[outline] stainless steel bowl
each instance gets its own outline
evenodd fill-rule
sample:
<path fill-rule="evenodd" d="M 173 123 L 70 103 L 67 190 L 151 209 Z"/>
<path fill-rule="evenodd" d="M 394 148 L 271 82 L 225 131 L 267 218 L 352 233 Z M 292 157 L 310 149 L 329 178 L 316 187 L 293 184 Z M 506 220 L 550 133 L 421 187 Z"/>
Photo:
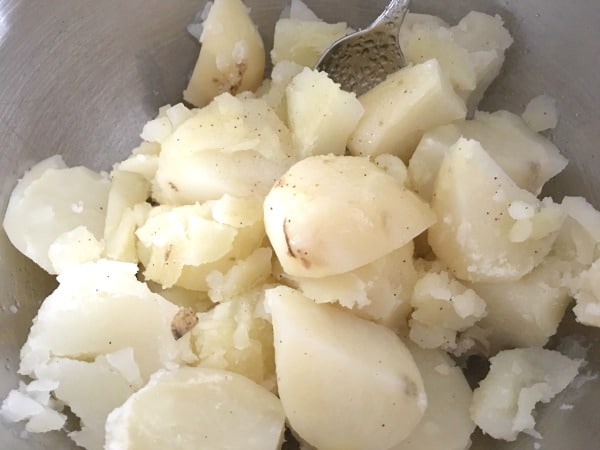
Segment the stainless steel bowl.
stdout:
<path fill-rule="evenodd" d="M 0 0 L 0 175 L 2 215 L 16 180 L 35 162 L 56 153 L 62 153 L 69 164 L 84 164 L 96 169 L 109 169 L 114 161 L 125 156 L 137 143 L 141 127 L 162 104 L 179 101 L 197 52 L 197 45 L 185 30 L 204 0 L 102 0 Z M 413 0 L 413 10 L 437 14 L 452 22 L 472 9 L 501 14 L 517 42 L 509 51 L 505 69 L 483 102 L 483 109 L 505 108 L 519 113 L 530 97 L 546 92 L 557 97 L 562 117 L 552 139 L 571 160 L 567 170 L 548 185 L 548 192 L 559 198 L 564 194 L 584 195 L 600 209 L 600 88 L 597 71 L 600 54 L 600 1 L 594 0 Z M 0 231 L 0 398 L 17 384 L 18 354 L 40 301 L 53 289 L 54 281 L 13 249 L 4 233 Z M 592 379 L 578 389 L 570 388 L 545 408 L 539 408 L 538 422 L 543 450 L 592 450 L 600 445 L 600 380 Z M 362 27 L 374 20 L 385 0 L 306 0 L 326 20 L 346 19 L 353 27 Z M 57 433 L 20 439 L 21 427 L 1 424 L 0 429 L 0 448 L 9 450 L 58 449 L 75 448 L 67 438 Z M 577 335 L 591 345 L 585 372 L 596 373 L 600 367 L 600 331 L 577 326 L 571 319 L 561 328 L 560 335 Z M 285 0 L 247 0 L 269 46 L 269 36 Z M 495 443 L 475 435 L 473 449 L 533 449 L 533 439 L 523 436 L 513 444 Z M 572 410 L 560 409 L 561 404 L 575 404 Z"/>

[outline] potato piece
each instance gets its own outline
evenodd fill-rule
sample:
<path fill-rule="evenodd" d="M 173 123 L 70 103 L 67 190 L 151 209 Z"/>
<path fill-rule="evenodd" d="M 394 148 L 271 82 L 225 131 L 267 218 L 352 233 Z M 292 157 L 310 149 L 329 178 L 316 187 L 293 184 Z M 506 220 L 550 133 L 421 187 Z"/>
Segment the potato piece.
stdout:
<path fill-rule="evenodd" d="M 407 344 L 422 376 L 428 400 L 428 406 L 422 419 L 418 426 L 407 438 L 398 445 L 394 446 L 389 450 L 433 450 L 437 449 L 452 450 L 464 450 L 470 447 L 470 436 L 476 426 L 470 418 L 469 409 L 472 398 L 472 392 L 461 370 L 446 353 L 438 350 L 424 350 L 414 345 Z"/>
<path fill-rule="evenodd" d="M 424 63 L 402 69 L 391 75 L 383 82 L 359 97 L 365 111 L 349 141 L 348 146 L 351 154 L 363 156 L 387 153 L 397 155 L 407 163 L 424 132 L 431 128 L 465 118 L 466 110 L 464 103 L 455 93 L 449 81 L 436 60 L 431 60 Z"/>
<path fill-rule="evenodd" d="M 427 405 L 422 379 L 410 353 L 398 336 L 384 327 L 356 317 L 329 305 L 318 305 L 298 292 L 286 287 L 278 287 L 266 291 L 266 301 L 272 315 L 274 335 L 276 368 L 279 393 L 289 424 L 301 438 L 317 448 L 369 449 L 388 449 L 406 438 L 419 422 Z"/>
<path fill-rule="evenodd" d="M 290 129 L 295 146 L 301 158 L 305 158 L 313 155 L 332 154 L 341 155 L 345 153 L 348 139 L 364 112 L 362 105 L 356 98 L 355 94 L 344 91 L 323 72 L 318 72 L 305 68 L 301 73 L 295 76 L 286 89 L 286 96 Z"/>
<path fill-rule="evenodd" d="M 405 16 L 400 29 L 399 37 L 399 41 L 403 49 L 405 48 L 406 44 L 415 28 L 425 28 L 435 30 L 443 27 L 448 28 L 449 26 L 444 20 L 437 16 L 427 14 L 415 13 L 409 11 Z"/>
<path fill-rule="evenodd" d="M 99 242 L 91 232 L 85 226 L 80 226 L 59 236 L 50 246 L 48 252 L 48 256 L 53 267 L 55 273 L 59 274 L 67 271 L 73 267 L 88 262 L 96 261 L 100 259 L 104 250 L 103 242 Z"/>
<path fill-rule="evenodd" d="M 18 183 L 11 194 L 3 222 L 3 226 L 11 243 L 21 252 L 49 273 L 56 274 L 48 255 L 49 247 L 59 236 L 80 226 L 86 227 L 98 241 L 102 238 L 104 225 L 109 185 L 108 179 L 103 175 L 82 167 L 67 168 L 60 156 L 54 156 L 40 162 L 31 168 Z"/>
<path fill-rule="evenodd" d="M 302 277 L 322 277 L 343 273 L 365 265 L 405 245 L 435 221 L 435 217 L 425 203 L 391 176 L 378 168 L 366 158 L 327 155 L 311 157 L 298 162 L 277 182 L 265 199 L 264 208 L 265 229 L 280 263 L 287 274 Z"/>
<path fill-rule="evenodd" d="M 411 302 L 414 309 L 409 322 L 411 340 L 423 348 L 441 348 L 447 351 L 451 351 L 457 348 L 456 336 L 458 332 L 466 330 L 486 315 L 486 303 L 473 290 L 468 288 L 456 280 L 446 271 L 430 272 L 418 279 L 414 287 Z"/>
<path fill-rule="evenodd" d="M 207 312 L 198 314 L 199 321 L 191 332 L 191 340 L 195 352 L 199 359 L 197 364 L 202 367 L 228 370 L 245 376 L 270 390 L 275 387 L 275 369 L 272 325 L 265 319 L 260 317 L 257 310 L 262 293 L 262 289 L 258 289 L 219 304 Z"/>
<path fill-rule="evenodd" d="M 262 99 L 240 99 L 224 93 L 206 107 L 196 111 L 194 116 L 185 122 L 163 143 L 152 196 L 161 203 L 177 205 L 190 204 L 218 198 L 225 194 L 240 197 L 255 195 L 264 196 L 278 177 L 294 163 L 294 154 L 288 129 Z"/>
<path fill-rule="evenodd" d="M 558 112 L 556 99 L 548 95 L 544 94 L 533 98 L 527 105 L 521 117 L 534 132 L 539 132 L 556 128 L 558 121 Z"/>
<path fill-rule="evenodd" d="M 483 97 L 485 92 L 500 72 L 505 59 L 505 51 L 513 44 L 513 39 L 504 25 L 501 17 L 497 15 L 493 16 L 472 10 L 455 25 L 451 30 L 454 41 L 469 52 L 469 56 L 476 76 L 476 87 L 474 91 L 464 90 L 459 93 L 465 99 L 469 111 L 474 110 Z"/>
<path fill-rule="evenodd" d="M 317 15 L 304 3 L 300 0 L 291 0 L 289 14 L 289 18 L 293 19 L 309 21 L 321 21 Z M 283 12 L 281 17 L 284 17 Z"/>
<path fill-rule="evenodd" d="M 28 338 L 21 351 L 21 365 L 18 372 L 35 378 L 49 362 L 52 356 L 87 360 L 131 346 L 135 352 L 135 360 L 144 379 L 159 368 L 178 363 L 180 359 L 181 349 L 170 334 L 170 321 L 177 311 L 177 307 L 149 290 L 145 284 L 138 282 L 135 276 L 138 269 L 134 264 L 103 260 L 75 267 L 58 277 L 59 286 L 42 304 L 30 330 Z"/>
<path fill-rule="evenodd" d="M 357 316 L 380 323 L 393 330 L 399 330 L 407 326 L 406 320 L 411 311 L 410 298 L 413 287 L 417 277 L 412 258 L 414 247 L 413 242 L 409 243 L 373 262 L 346 273 L 320 278 L 310 278 L 286 276 L 292 286 L 317 303 L 337 303 L 353 311 Z"/>
<path fill-rule="evenodd" d="M 271 262 L 273 253 L 270 248 L 258 248 L 246 258 L 238 261 L 225 273 L 217 271 L 212 272 L 207 276 L 206 280 L 209 287 L 208 294 L 212 301 L 216 303 L 226 301 L 236 297 L 266 281 L 271 274 L 272 267 Z"/>
<path fill-rule="evenodd" d="M 202 204 L 173 207 L 154 207 L 146 222 L 135 232 L 139 239 L 138 256 L 145 268 L 144 276 L 166 288 L 175 285 L 188 289 L 207 291 L 207 275 L 216 270 L 225 272 L 235 264 L 236 260 L 247 257 L 257 248 L 261 246 L 265 236 L 261 213 L 262 207 L 261 201 L 255 197 L 235 198 L 226 195 L 217 201 Z"/>
<path fill-rule="evenodd" d="M 477 140 L 494 160 L 510 177 L 518 186 L 538 195 L 546 182 L 565 168 L 567 161 L 550 141 L 529 129 L 523 120 L 508 111 L 498 111 L 494 113 L 477 112 L 474 120 L 460 121 L 433 129 L 424 134 L 411 159 L 408 168 L 410 180 L 416 191 L 426 199 L 430 199 L 435 179 L 444 156 L 452 145 L 461 137 Z"/>
<path fill-rule="evenodd" d="M 472 92 L 476 86 L 476 72 L 471 62 L 469 52 L 454 41 L 451 30 L 445 27 L 433 28 L 429 25 L 415 25 L 412 30 L 402 49 L 407 62 L 415 64 L 423 63 L 431 59 L 436 59 L 448 77 L 454 88 L 458 91 Z"/>
<path fill-rule="evenodd" d="M 291 61 L 283 60 L 278 63 L 273 67 L 270 80 L 266 80 L 263 84 L 264 92 L 257 92 L 265 101 L 269 107 L 273 109 L 280 119 L 287 125 L 289 125 L 288 117 L 286 93 L 286 88 L 294 77 L 302 71 L 303 66 Z"/>
<path fill-rule="evenodd" d="M 573 310 L 575 314 L 577 321 L 586 325 L 600 327 L 600 259 L 598 259 L 589 269 L 585 271 L 577 278 L 573 295 L 577 302 Z"/>
<path fill-rule="evenodd" d="M 570 383 L 577 374 L 580 362 L 568 358 L 557 352 L 536 347 L 502 351 L 490 359 L 491 365 L 489 373 L 474 392 L 471 407 L 471 417 L 483 432 L 497 439 L 514 441 L 519 433 L 523 431 L 534 432 L 535 421 L 531 413 L 538 402 L 547 403 Z"/>
<path fill-rule="evenodd" d="M 516 280 L 528 273 L 543 260 L 550 250 L 564 219 L 561 208 L 548 200 L 541 202 L 532 194 L 518 187 L 484 150 L 479 143 L 461 138 L 446 155 L 439 172 L 431 206 L 440 219 L 428 231 L 428 241 L 437 257 L 450 268 L 451 273 L 459 279 L 476 282 L 492 282 Z M 514 203 L 530 207 L 531 215 L 528 219 L 511 213 L 511 207 Z"/>
<path fill-rule="evenodd" d="M 278 450 L 282 446 L 285 419 L 279 399 L 269 392 L 241 375 L 219 370 L 200 368 L 180 368 L 173 371 L 159 371 L 152 378 L 148 385 L 134 395 L 123 405 L 111 413 L 106 424 L 106 450 L 163 450 L 175 446 L 179 450 L 214 449 Z"/>
<path fill-rule="evenodd" d="M 278 20 L 275 26 L 273 48 L 270 54 L 273 65 L 285 60 L 292 61 L 302 66 L 313 68 L 323 52 L 335 41 L 344 36 L 351 31 L 345 22 L 331 24 L 320 21 L 292 19 L 283 18 Z"/>
<path fill-rule="evenodd" d="M 519 347 L 543 346 L 556 331 L 570 301 L 569 292 L 563 280 L 565 271 L 569 269 L 569 265 L 554 258 L 547 258 L 530 273 L 518 280 L 506 283 L 474 283 L 469 286 L 484 299 L 487 305 L 487 315 L 477 324 L 485 331 L 490 354 L 494 354 L 501 349 Z"/>
<path fill-rule="evenodd" d="M 258 30 L 249 15 L 248 10 L 241 0 L 215 0 L 203 24 L 203 30 L 200 37 L 201 47 L 198 59 L 188 85 L 183 94 L 185 100 L 197 106 L 204 106 L 221 93 L 228 92 L 234 95 L 240 92 L 255 90 L 260 84 L 263 77 L 266 57 L 263 42 Z"/>

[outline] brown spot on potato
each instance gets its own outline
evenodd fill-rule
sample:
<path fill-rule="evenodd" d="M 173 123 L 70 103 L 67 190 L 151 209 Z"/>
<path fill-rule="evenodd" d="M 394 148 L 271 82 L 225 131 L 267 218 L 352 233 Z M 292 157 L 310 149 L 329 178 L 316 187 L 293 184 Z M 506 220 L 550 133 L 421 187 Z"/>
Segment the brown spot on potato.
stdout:
<path fill-rule="evenodd" d="M 411 379 L 405 376 L 404 379 L 404 393 L 407 397 L 412 398 L 416 398 L 418 395 L 419 391 L 418 387 L 415 382 Z"/>
<path fill-rule="evenodd" d="M 178 188 L 173 182 L 169 181 L 168 184 L 171 189 L 176 192 L 179 192 L 179 189 Z"/>
<path fill-rule="evenodd" d="M 187 307 L 183 308 L 180 308 L 173 318 L 171 325 L 171 331 L 173 336 L 175 340 L 178 340 L 190 331 L 198 322 L 198 318 L 192 308 Z"/>
<path fill-rule="evenodd" d="M 288 219 L 284 218 L 283 225 L 283 232 L 286 245 L 289 255 L 294 258 L 299 259 L 303 266 L 308 269 L 312 264 L 310 260 L 307 256 L 306 252 L 303 253 L 300 249 L 296 249 L 292 246 L 287 227 L 289 223 Z"/>

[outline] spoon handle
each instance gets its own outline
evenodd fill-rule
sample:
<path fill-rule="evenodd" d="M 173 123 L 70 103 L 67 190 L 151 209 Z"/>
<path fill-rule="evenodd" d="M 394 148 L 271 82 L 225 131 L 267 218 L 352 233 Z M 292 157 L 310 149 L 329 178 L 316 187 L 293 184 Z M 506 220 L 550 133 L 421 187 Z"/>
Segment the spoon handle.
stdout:
<path fill-rule="evenodd" d="M 399 35 L 400 27 L 409 8 L 410 0 L 390 0 L 390 1 L 386 8 L 374 22 L 373 24 L 373 28 L 378 27 L 386 27 L 390 33 L 394 33 L 395 37 Z"/>

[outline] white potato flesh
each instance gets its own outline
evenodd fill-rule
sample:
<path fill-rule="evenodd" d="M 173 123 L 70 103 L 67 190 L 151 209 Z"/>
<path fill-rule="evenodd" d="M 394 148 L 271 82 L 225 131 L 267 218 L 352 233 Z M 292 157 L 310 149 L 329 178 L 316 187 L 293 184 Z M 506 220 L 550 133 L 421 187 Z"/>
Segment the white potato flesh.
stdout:
<path fill-rule="evenodd" d="M 542 94 L 542 95 L 535 97 L 527 104 L 523 113 L 522 114 L 522 118 L 533 131 L 538 132 L 556 128 L 558 121 L 558 111 L 556 99 L 546 94 Z"/>
<path fill-rule="evenodd" d="M 461 138 L 445 156 L 437 178 L 431 206 L 440 219 L 428 231 L 428 241 L 435 254 L 450 270 L 455 277 L 469 281 L 493 282 L 516 280 L 527 274 L 544 259 L 550 250 L 564 219 L 564 215 L 560 207 L 549 201 L 540 202 L 533 194 L 518 187 L 477 142 Z M 534 212 L 533 217 L 513 219 L 510 214 L 509 207 L 516 202 L 528 205 Z M 521 234 L 521 225 L 530 225 Z"/>
<path fill-rule="evenodd" d="M 195 115 L 178 127 L 163 144 L 153 188 L 153 197 L 161 203 L 174 205 L 191 204 L 219 198 L 225 194 L 240 197 L 266 194 L 276 179 L 284 173 L 295 160 L 290 133 L 272 109 L 261 99 L 240 99 L 227 94 L 222 94 L 206 107 L 195 111 Z"/>
<path fill-rule="evenodd" d="M 55 273 L 59 274 L 67 271 L 73 267 L 83 263 L 95 261 L 100 259 L 104 251 L 104 247 L 103 243 L 98 241 L 92 233 L 85 226 L 80 226 L 59 236 L 50 246 L 48 252 L 48 256 L 52 264 Z"/>
<path fill-rule="evenodd" d="M 266 302 L 272 316 L 274 336 L 276 369 L 279 395 L 290 426 L 304 440 L 316 448 L 356 450 L 373 449 L 388 449 L 405 439 L 421 420 L 427 404 L 422 378 L 409 351 L 397 335 L 383 326 L 364 320 L 331 305 L 317 304 L 293 289 L 281 286 L 266 291 Z"/>
<path fill-rule="evenodd" d="M 64 358 L 53 358 L 39 373 L 40 379 L 57 380 L 58 386 L 52 391 L 55 397 L 69 406 L 70 411 L 80 419 L 80 429 L 70 432 L 69 436 L 79 445 L 89 450 L 102 450 L 104 446 L 104 427 L 107 417 L 112 410 L 126 401 L 131 394 L 136 390 L 129 381 L 109 364 L 106 357 L 102 356 L 91 362 L 81 361 Z"/>
<path fill-rule="evenodd" d="M 271 390 L 275 385 L 275 369 L 272 325 L 264 318 L 260 317 L 257 310 L 262 290 L 257 290 L 219 304 L 207 312 L 198 315 L 199 321 L 191 331 L 191 341 L 195 352 L 199 359 L 197 366 L 228 370 L 245 376 Z"/>
<path fill-rule="evenodd" d="M 535 432 L 535 422 L 532 412 L 538 402 L 548 402 L 574 379 L 578 372 L 580 361 L 572 360 L 558 352 L 537 347 L 503 350 L 490 359 L 491 364 L 489 373 L 475 390 L 470 410 L 472 419 L 483 432 L 497 439 L 514 441 L 521 431 Z"/>
<path fill-rule="evenodd" d="M 292 79 L 303 70 L 303 66 L 291 61 L 283 60 L 278 63 L 273 67 L 270 80 L 266 80 L 261 89 L 257 92 L 275 112 L 284 123 L 289 125 L 288 117 L 286 93 L 286 88 Z"/>
<path fill-rule="evenodd" d="M 426 203 L 366 158 L 328 155 L 311 157 L 300 161 L 278 180 L 265 199 L 264 208 L 265 229 L 276 254 L 285 272 L 289 275 L 303 277 L 321 277 L 343 273 L 365 265 L 405 245 L 434 222 L 436 218 Z"/>
<path fill-rule="evenodd" d="M 366 111 L 350 138 L 348 146 L 352 155 L 365 156 L 387 153 L 397 155 L 407 163 L 424 132 L 431 128 L 465 118 L 466 110 L 464 102 L 454 91 L 447 77 L 436 60 L 430 60 L 420 64 L 406 67 L 391 75 L 387 79 L 358 98 Z"/>
<path fill-rule="evenodd" d="M 217 201 L 176 207 L 160 206 L 153 208 L 146 222 L 136 230 L 136 235 L 139 240 L 138 256 L 145 268 L 144 274 L 146 278 L 161 284 L 164 288 L 176 285 L 187 289 L 207 291 L 207 276 L 215 270 L 225 272 L 235 264 L 237 260 L 245 258 L 261 245 L 265 237 L 262 221 L 262 203 L 257 197 L 235 198 L 226 195 Z"/>
<path fill-rule="evenodd" d="M 135 214 L 133 210 L 136 205 L 145 203 L 150 194 L 150 183 L 140 174 L 116 169 L 111 175 L 111 185 L 108 197 L 104 234 L 104 241 L 105 245 L 104 254 L 107 258 L 129 262 L 137 262 L 135 251 L 136 242 L 135 233 Z M 130 224 L 124 225 L 124 219 Z"/>
<path fill-rule="evenodd" d="M 292 19 L 304 20 L 309 21 L 321 21 L 315 13 L 304 3 L 300 0 L 291 0 L 289 16 Z"/>
<path fill-rule="evenodd" d="M 582 273 L 577 279 L 573 295 L 576 300 L 576 304 L 573 310 L 575 314 L 577 321 L 584 324 L 592 326 L 600 327 L 600 258 L 587 270 Z"/>
<path fill-rule="evenodd" d="M 422 376 L 428 400 L 428 406 L 420 423 L 407 439 L 389 450 L 467 450 L 471 445 L 470 437 L 475 428 L 475 424 L 470 417 L 469 410 L 472 398 L 472 392 L 462 371 L 445 352 L 438 350 L 425 350 L 413 345 L 407 344 Z"/>
<path fill-rule="evenodd" d="M 564 278 L 569 269 L 568 264 L 553 258 L 547 258 L 539 266 L 519 280 L 503 283 L 474 283 L 469 285 L 485 300 L 487 307 L 487 315 L 478 324 L 485 332 L 490 354 L 506 348 L 538 346 L 543 346 L 556 331 L 565 311 L 571 300 Z"/>
<path fill-rule="evenodd" d="M 240 375 L 225 371 L 202 368 L 181 368 L 171 371 L 158 371 L 147 385 L 109 415 L 106 425 L 106 450 L 160 450 L 171 448 L 182 450 L 242 449 L 253 450 L 278 450 L 282 446 L 285 418 L 279 399 L 262 387 Z"/>
<path fill-rule="evenodd" d="M 423 348 L 441 348 L 448 351 L 455 350 L 457 346 L 456 339 L 457 333 L 465 330 L 474 324 L 486 315 L 486 302 L 474 292 L 455 279 L 446 271 L 427 273 L 417 280 L 412 293 L 411 304 L 414 309 L 409 323 L 411 330 L 409 335 L 411 340 Z M 424 331 L 432 331 L 424 338 L 420 335 Z M 442 336 L 442 340 L 433 339 L 432 336 Z"/>
<path fill-rule="evenodd" d="M 435 30 L 441 28 L 448 28 L 449 26 L 444 20 L 437 16 L 418 13 L 414 13 L 409 11 L 406 15 L 400 29 L 399 37 L 399 41 L 403 50 L 412 33 L 415 28 L 425 28 Z"/>
<path fill-rule="evenodd" d="M 136 280 L 137 266 L 133 264 L 103 260 L 75 267 L 58 277 L 59 286 L 42 304 L 30 330 L 28 338 L 21 351 L 20 374 L 36 377 L 53 356 L 87 360 L 128 347 L 133 347 L 136 362 L 144 379 L 159 368 L 177 364 L 180 357 L 180 349 L 170 332 L 171 321 L 178 308 L 160 296 L 151 292 L 146 285 Z"/>
<path fill-rule="evenodd" d="M 510 177 L 520 187 L 538 195 L 546 182 L 564 169 L 567 161 L 550 141 L 529 129 L 523 120 L 517 116 L 506 111 L 491 113 L 476 112 L 474 120 L 460 121 L 433 129 L 424 134 L 410 160 L 408 169 L 411 182 L 416 191 L 426 199 L 431 199 L 435 179 L 444 156 L 460 137 L 477 140 L 494 160 Z"/>
<path fill-rule="evenodd" d="M 240 92 L 255 90 L 261 84 L 264 72 L 266 56 L 263 42 L 259 32 L 249 15 L 248 9 L 241 0 L 215 0 L 203 24 L 203 30 L 200 37 L 201 47 L 197 62 L 187 88 L 184 92 L 184 99 L 197 106 L 203 106 L 207 104 L 215 97 L 225 91 L 235 95 Z"/>
<path fill-rule="evenodd" d="M 321 278 L 287 277 L 293 286 L 317 303 L 338 303 L 346 308 L 351 309 L 356 315 L 382 324 L 393 330 L 399 330 L 407 327 L 406 320 L 411 311 L 410 302 L 410 297 L 417 275 L 413 262 L 414 243 L 410 243 L 392 252 L 373 262 L 346 273 Z"/>
<path fill-rule="evenodd" d="M 292 61 L 302 66 L 310 67 L 314 67 L 321 55 L 333 42 L 347 34 L 350 31 L 345 22 L 331 24 L 320 21 L 282 18 L 275 24 L 273 48 L 271 52 L 271 59 L 274 65 L 284 60 Z"/>
<path fill-rule="evenodd" d="M 470 59 L 476 75 L 476 88 L 472 91 L 461 91 L 461 95 L 466 101 L 469 111 L 474 110 L 479 103 L 487 89 L 500 72 L 505 59 L 505 51 L 512 45 L 513 40 L 509 32 L 504 26 L 502 18 L 497 15 L 493 16 L 475 11 L 471 11 L 459 21 L 457 25 L 451 28 L 454 41 L 469 52 Z"/>
<path fill-rule="evenodd" d="M 54 156 L 42 161 L 31 168 L 18 183 L 11 194 L 3 222 L 3 226 L 10 241 L 17 249 L 49 273 L 56 274 L 48 255 L 49 247 L 59 236 L 80 226 L 86 227 L 98 240 L 102 239 L 109 188 L 109 182 L 107 177 L 83 167 L 67 168 L 60 156 Z"/>
<path fill-rule="evenodd" d="M 301 158 L 315 155 L 328 154 L 344 155 L 346 149 L 346 145 L 350 135 L 365 111 L 353 93 L 343 91 L 340 86 L 332 81 L 325 72 L 319 72 L 306 68 L 301 73 L 295 76 L 286 89 L 287 111 L 288 121 L 296 150 Z"/>

